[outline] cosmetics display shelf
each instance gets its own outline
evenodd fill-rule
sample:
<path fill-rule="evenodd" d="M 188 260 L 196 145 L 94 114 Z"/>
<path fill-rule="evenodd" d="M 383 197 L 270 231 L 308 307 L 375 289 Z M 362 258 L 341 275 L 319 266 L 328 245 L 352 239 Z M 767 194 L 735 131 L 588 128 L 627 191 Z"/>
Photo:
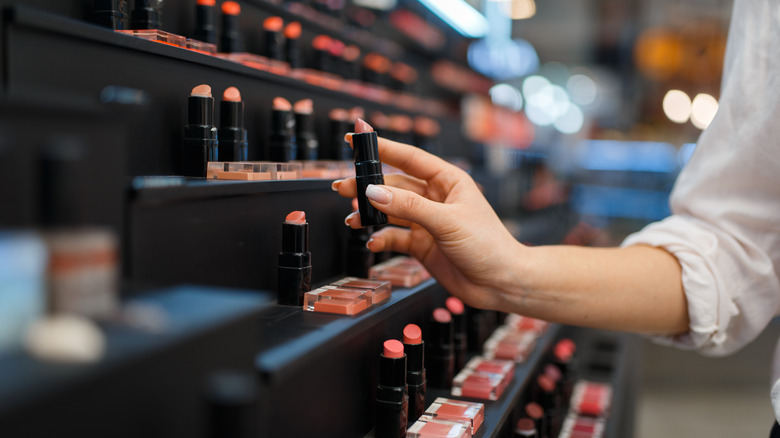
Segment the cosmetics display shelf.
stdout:
<path fill-rule="evenodd" d="M 174 288 L 151 291 L 125 302 L 121 320 L 103 322 L 99 324 L 105 340 L 105 351 L 99 362 L 88 364 L 58 363 L 37 360 L 21 351 L 0 356 L 0 428 L 4 437 L 98 436 L 125 437 L 201 437 L 205 425 L 209 424 L 206 385 L 213 373 L 229 371 L 252 375 L 252 358 L 260 341 L 259 316 L 270 300 L 268 295 L 255 291 L 195 286 L 179 286 Z"/>
<path fill-rule="evenodd" d="M 246 66 L 242 64 L 198 52 L 125 35 L 82 21 L 64 17 L 21 5 L 6 8 L 3 15 L 6 26 L 17 26 L 28 27 L 47 34 L 53 33 L 69 37 L 84 39 L 91 42 L 107 44 L 117 48 L 129 49 L 144 53 L 192 63 L 254 78 L 265 84 L 277 84 L 304 92 L 314 96 L 328 96 L 357 105 L 362 105 L 366 107 L 391 113 L 408 112 L 394 105 L 385 104 L 329 88 L 321 87 L 290 77 L 274 74 Z M 15 89 L 11 87 L 6 90 L 10 98 L 18 97 L 23 98 L 28 96 L 15 96 Z M 5 75 L 14 73 L 14 69 L 6 69 Z M 14 48 L 15 39 L 9 47 Z"/>

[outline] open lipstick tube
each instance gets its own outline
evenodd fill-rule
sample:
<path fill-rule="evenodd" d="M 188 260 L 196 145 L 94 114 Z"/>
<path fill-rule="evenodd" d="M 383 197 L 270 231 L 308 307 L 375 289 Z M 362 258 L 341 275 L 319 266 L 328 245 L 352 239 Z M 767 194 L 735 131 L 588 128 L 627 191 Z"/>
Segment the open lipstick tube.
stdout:
<path fill-rule="evenodd" d="M 408 324 L 403 331 L 403 338 L 404 348 L 408 358 L 407 375 L 407 383 L 409 398 L 409 422 L 415 421 L 423 414 L 425 407 L 426 385 L 426 373 L 424 361 L 425 351 L 425 345 L 422 339 L 422 333 L 420 327 L 414 324 Z"/>
<path fill-rule="evenodd" d="M 277 285 L 278 305 L 302 306 L 305 292 L 311 291 L 311 255 L 308 248 L 308 225 L 303 211 L 295 211 L 288 214 L 282 225 L 282 249 L 278 259 L 278 280 Z"/>
<path fill-rule="evenodd" d="M 379 377 L 376 396 L 376 417 L 375 438 L 400 438 L 406 436 L 408 420 L 408 397 L 406 385 L 406 365 L 407 357 L 404 351 L 404 346 L 400 341 L 391 339 L 384 342 L 383 347 L 383 352 L 380 356 L 379 371 Z"/>
<path fill-rule="evenodd" d="M 211 93 L 211 87 L 203 84 L 194 87 L 188 99 L 188 121 L 184 129 L 184 139 L 181 157 L 181 171 L 184 176 L 206 177 L 207 162 L 218 161 L 218 139 L 217 129 L 214 125 L 214 100 Z"/>
<path fill-rule="evenodd" d="M 378 151 L 378 138 L 376 133 L 363 119 L 358 119 L 355 125 L 355 133 L 352 137 L 353 142 L 358 204 L 361 218 L 361 227 L 387 224 L 387 216 L 382 212 L 376 209 L 368 200 L 365 194 L 366 188 L 370 185 L 384 185 L 384 180 L 381 163 Z"/>

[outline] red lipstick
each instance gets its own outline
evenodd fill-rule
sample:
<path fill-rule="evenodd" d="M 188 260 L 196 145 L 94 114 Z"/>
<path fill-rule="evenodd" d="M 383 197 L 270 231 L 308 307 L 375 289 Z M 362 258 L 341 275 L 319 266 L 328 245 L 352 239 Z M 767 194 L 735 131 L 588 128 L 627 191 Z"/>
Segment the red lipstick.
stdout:
<path fill-rule="evenodd" d="M 357 191 L 357 196 L 362 227 L 387 224 L 387 216 L 370 204 L 365 194 L 366 189 L 370 184 L 379 185 L 384 184 L 381 162 L 379 158 L 378 147 L 378 138 L 376 133 L 363 119 L 358 119 L 355 124 L 355 133 L 352 137 L 353 141 Z"/>
<path fill-rule="evenodd" d="M 282 305 L 299 306 L 303 305 L 304 294 L 311 290 L 311 255 L 308 248 L 308 224 L 303 211 L 294 211 L 288 214 L 282 225 L 282 249 L 278 259 L 278 280 L 277 284 L 278 304 Z"/>
<path fill-rule="evenodd" d="M 403 344 L 408 357 L 407 378 L 407 383 L 409 399 L 408 415 L 410 423 L 416 421 L 423 413 L 425 409 L 426 381 L 426 373 L 424 363 L 424 352 L 425 348 L 420 327 L 414 324 L 408 324 L 403 331 Z"/>
<path fill-rule="evenodd" d="M 296 145 L 294 137 L 294 128 L 295 120 L 292 116 L 292 106 L 290 102 L 280 96 L 273 99 L 273 105 L 271 117 L 271 126 L 269 139 L 268 156 L 271 161 L 278 162 L 287 162 L 293 160 L 296 155 Z"/>
<path fill-rule="evenodd" d="M 220 51 L 224 53 L 230 53 L 243 52 L 243 45 L 241 41 L 239 30 L 239 19 L 241 11 L 241 7 L 236 1 L 226 1 L 221 5 L 222 17 L 222 32 L 220 44 Z"/>
<path fill-rule="evenodd" d="M 241 98 L 239 90 L 235 87 L 229 87 L 224 91 L 222 100 L 220 104 L 220 121 L 219 136 L 220 140 L 219 151 L 219 159 L 222 161 L 248 161 L 248 145 L 246 128 L 244 130 L 244 103 Z"/>
<path fill-rule="evenodd" d="M 427 365 L 429 383 L 431 387 L 447 389 L 451 388 L 454 374 L 454 362 L 453 339 L 454 334 L 451 314 L 445 308 L 438 308 L 433 311 L 431 322 L 431 336 L 429 344 L 427 357 L 428 367 Z"/>
<path fill-rule="evenodd" d="M 377 387 L 376 406 L 376 424 L 374 436 L 378 438 L 394 438 L 405 437 L 408 421 L 408 398 L 406 384 L 406 357 L 403 344 L 396 340 L 386 340 L 383 345 L 383 353 L 380 357 L 379 372 L 379 382 Z"/>
<path fill-rule="evenodd" d="M 215 21 L 215 0 L 197 0 L 196 5 L 196 22 L 194 34 L 195 39 L 206 43 L 216 44 L 217 40 Z"/>
<path fill-rule="evenodd" d="M 184 142 L 181 157 L 181 173 L 186 176 L 205 177 L 207 164 L 210 161 L 218 161 L 218 140 L 217 129 L 214 125 L 214 100 L 211 93 L 211 87 L 205 84 L 194 87 L 188 99 L 188 121 L 184 129 Z"/>

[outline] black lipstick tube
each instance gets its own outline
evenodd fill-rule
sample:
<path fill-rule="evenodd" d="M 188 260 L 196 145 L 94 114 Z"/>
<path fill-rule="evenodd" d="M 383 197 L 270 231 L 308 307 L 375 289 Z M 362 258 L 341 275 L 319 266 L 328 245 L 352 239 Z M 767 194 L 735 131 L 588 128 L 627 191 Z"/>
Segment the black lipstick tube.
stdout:
<path fill-rule="evenodd" d="M 421 417 L 425 409 L 425 404 L 426 388 L 427 384 L 426 379 L 426 372 L 424 362 L 424 351 L 425 349 L 424 340 L 417 344 L 404 343 L 404 351 L 406 352 L 408 360 L 407 375 L 407 384 L 409 400 L 408 411 L 408 422 L 411 424 Z"/>
<path fill-rule="evenodd" d="M 235 53 L 243 51 L 243 45 L 241 41 L 239 30 L 239 15 L 223 14 L 222 15 L 222 31 L 220 45 L 220 51 L 224 53 Z"/>
<path fill-rule="evenodd" d="M 282 48 L 283 46 L 282 39 L 282 35 L 280 31 L 276 31 L 264 30 L 265 52 L 266 57 L 270 59 L 277 60 L 283 60 Z"/>
<path fill-rule="evenodd" d="M 381 163 L 379 159 L 378 146 L 378 138 L 376 132 L 353 134 L 354 158 L 356 176 L 357 194 L 358 203 L 362 227 L 378 225 L 382 225 L 387 223 L 387 216 L 370 204 L 365 194 L 365 191 L 369 184 L 379 185 L 383 185 L 384 181 Z"/>
<path fill-rule="evenodd" d="M 131 16 L 131 27 L 138 30 L 145 29 L 157 29 L 161 28 L 160 0 L 135 0 L 133 10 Z"/>
<path fill-rule="evenodd" d="M 330 119 L 331 137 L 330 147 L 326 154 L 322 154 L 323 158 L 337 160 L 353 160 L 354 156 L 355 156 L 353 151 L 344 139 L 344 134 L 350 130 L 350 125 L 348 121 L 344 120 Z"/>
<path fill-rule="evenodd" d="M 453 347 L 455 358 L 455 364 L 454 366 L 456 371 L 460 371 L 465 366 L 467 355 L 467 339 L 466 318 L 465 311 L 461 313 L 452 313 L 453 321 Z"/>
<path fill-rule="evenodd" d="M 317 160 L 319 153 L 319 143 L 314 130 L 314 118 L 312 113 L 295 113 L 295 126 L 297 149 L 296 160 Z"/>
<path fill-rule="evenodd" d="M 278 258 L 278 280 L 277 285 L 278 305 L 302 306 L 304 294 L 311 290 L 311 255 L 308 248 L 308 223 L 305 222 L 301 224 L 284 222 L 282 226 L 282 250 Z"/>
<path fill-rule="evenodd" d="M 369 271 L 375 260 L 374 253 L 369 250 L 366 246 L 372 232 L 372 227 L 366 227 L 357 229 L 350 229 L 350 233 L 348 241 L 346 271 L 348 275 L 360 278 L 368 278 Z"/>
<path fill-rule="evenodd" d="M 376 419 L 375 438 L 398 438 L 406 436 L 408 417 L 408 397 L 406 385 L 406 364 L 407 358 L 406 354 L 399 358 L 391 358 L 381 354 L 379 368 L 380 372 L 376 400 Z"/>
<path fill-rule="evenodd" d="M 130 24 L 129 19 L 130 15 L 129 10 L 128 0 L 92 0 L 91 22 L 115 30 L 121 30 L 128 29 Z"/>
<path fill-rule="evenodd" d="M 194 34 L 194 39 L 208 43 L 217 44 L 217 38 L 215 22 L 215 6 L 196 4 L 196 22 Z"/>
<path fill-rule="evenodd" d="M 429 344 L 427 358 L 428 382 L 431 387 L 442 389 L 451 389 L 454 375 L 453 325 L 451 321 L 445 323 L 432 319 L 431 322 L 431 336 Z"/>
<path fill-rule="evenodd" d="M 302 67 L 301 58 L 301 54 L 299 46 L 298 38 L 287 38 L 285 42 L 285 56 L 287 61 L 292 69 L 297 69 Z"/>
<path fill-rule="evenodd" d="M 244 109 L 245 105 L 243 101 L 226 101 L 224 100 L 220 102 L 220 120 L 219 137 L 220 141 L 219 150 L 219 159 L 222 161 L 248 161 L 248 145 L 246 128 L 244 130 Z"/>
<path fill-rule="evenodd" d="M 277 110 L 272 110 L 271 123 L 271 133 L 269 137 L 268 154 L 269 161 L 280 162 L 288 162 L 294 159 L 297 149 L 295 139 L 293 135 L 295 119 L 291 116 L 291 111 Z"/>
<path fill-rule="evenodd" d="M 205 177 L 207 162 L 212 161 L 218 161 L 218 137 L 217 128 L 213 126 L 214 122 L 214 97 L 200 96 L 189 96 L 188 101 L 188 123 L 184 129 L 184 140 L 181 163 L 181 173 L 186 176 Z"/>

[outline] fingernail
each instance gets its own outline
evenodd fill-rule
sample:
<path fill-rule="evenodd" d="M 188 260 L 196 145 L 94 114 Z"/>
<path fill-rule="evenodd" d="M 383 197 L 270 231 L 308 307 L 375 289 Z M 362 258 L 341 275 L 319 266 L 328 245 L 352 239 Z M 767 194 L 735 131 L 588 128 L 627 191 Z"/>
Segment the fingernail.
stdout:
<path fill-rule="evenodd" d="M 350 223 L 351 219 L 355 217 L 358 213 L 359 212 L 352 212 L 345 218 L 345 222 L 344 220 L 346 226 L 350 226 Z"/>
<path fill-rule="evenodd" d="M 366 246 L 366 248 L 370 249 L 370 247 L 371 243 L 375 240 L 372 238 L 371 238 L 367 241 Z"/>
<path fill-rule="evenodd" d="M 351 138 L 353 134 L 353 133 L 349 132 L 351 133 L 346 133 L 344 137 L 344 141 L 346 142 L 350 142 Z"/>
<path fill-rule="evenodd" d="M 391 192 L 383 188 L 376 185 L 370 184 L 366 189 L 365 193 L 368 198 L 373 201 L 380 204 L 389 204 L 391 200 L 392 196 Z"/>
<path fill-rule="evenodd" d="M 338 191 L 338 189 L 339 185 L 344 181 L 340 179 L 332 182 L 331 189 L 334 191 Z"/>

